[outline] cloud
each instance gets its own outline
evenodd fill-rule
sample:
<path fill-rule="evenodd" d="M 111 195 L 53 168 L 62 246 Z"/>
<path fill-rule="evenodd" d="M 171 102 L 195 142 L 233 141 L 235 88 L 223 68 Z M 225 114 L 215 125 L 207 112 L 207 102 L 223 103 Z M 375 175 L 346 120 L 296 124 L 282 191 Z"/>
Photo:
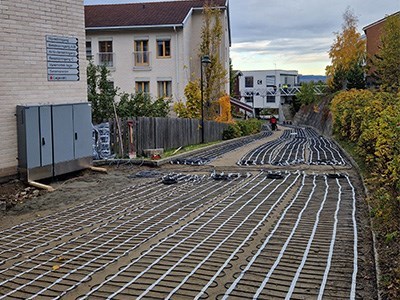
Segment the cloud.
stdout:
<path fill-rule="evenodd" d="M 343 14 L 349 7 L 358 18 L 359 30 L 362 34 L 362 28 L 388 15 L 400 10 L 400 0 L 337 0 L 333 1 L 323 0 L 287 0 L 283 1 L 277 0 L 229 0 L 232 43 L 231 55 L 234 68 L 243 70 L 273 68 L 277 65 L 281 68 L 286 67 L 299 70 L 305 74 L 324 74 L 325 68 L 329 63 L 328 51 L 334 39 L 334 32 L 340 31 L 343 21 Z M 150 2 L 150 0 L 85 0 L 85 4 L 144 2 Z"/>

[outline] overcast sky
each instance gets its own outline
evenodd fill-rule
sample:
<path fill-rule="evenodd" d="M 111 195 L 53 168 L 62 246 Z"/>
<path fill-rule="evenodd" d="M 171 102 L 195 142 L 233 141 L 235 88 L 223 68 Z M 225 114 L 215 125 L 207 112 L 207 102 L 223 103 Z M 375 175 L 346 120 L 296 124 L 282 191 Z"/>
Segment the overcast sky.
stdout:
<path fill-rule="evenodd" d="M 302 74 L 325 75 L 325 66 L 330 63 L 328 53 L 330 47 L 334 40 L 334 32 L 340 31 L 343 20 L 342 16 L 348 6 L 358 18 L 359 31 L 363 33 L 362 28 L 388 15 L 400 10 L 400 0 L 284 0 L 229 0 L 232 39 L 231 56 L 234 69 L 243 70 L 261 70 L 276 69 L 297 70 Z M 161 1 L 159 0 L 84 0 L 84 4 L 99 4 Z"/>

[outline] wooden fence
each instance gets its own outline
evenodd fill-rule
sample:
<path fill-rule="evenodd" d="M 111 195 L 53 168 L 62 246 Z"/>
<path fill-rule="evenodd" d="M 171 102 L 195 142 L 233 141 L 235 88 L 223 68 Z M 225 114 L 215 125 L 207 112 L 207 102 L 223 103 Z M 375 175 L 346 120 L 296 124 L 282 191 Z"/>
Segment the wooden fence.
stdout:
<path fill-rule="evenodd" d="M 139 156 L 143 155 L 145 149 L 150 149 L 163 148 L 167 150 L 200 143 L 201 141 L 201 121 L 197 119 L 165 118 L 143 117 L 137 117 L 129 119 L 119 119 L 119 125 L 115 119 L 110 120 L 110 140 L 112 152 L 121 157 L 128 157 L 130 152 L 134 152 Z M 222 140 L 222 133 L 229 125 L 212 121 L 204 121 L 204 137 L 205 143 Z"/>

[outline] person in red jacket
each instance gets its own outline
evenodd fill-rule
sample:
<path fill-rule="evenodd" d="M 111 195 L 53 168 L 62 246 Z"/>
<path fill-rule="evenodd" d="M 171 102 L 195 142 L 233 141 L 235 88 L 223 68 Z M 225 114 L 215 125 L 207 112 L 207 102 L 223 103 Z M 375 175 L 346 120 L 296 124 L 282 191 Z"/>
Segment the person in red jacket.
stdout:
<path fill-rule="evenodd" d="M 275 116 L 272 116 L 270 119 L 271 128 L 274 132 L 277 128 L 277 118 L 276 120 Z"/>

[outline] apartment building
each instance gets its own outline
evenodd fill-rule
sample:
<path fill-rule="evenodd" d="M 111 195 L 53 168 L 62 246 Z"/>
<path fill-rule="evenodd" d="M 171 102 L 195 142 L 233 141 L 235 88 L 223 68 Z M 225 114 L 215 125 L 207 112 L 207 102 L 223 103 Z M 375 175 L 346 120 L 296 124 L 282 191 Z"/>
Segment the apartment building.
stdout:
<path fill-rule="evenodd" d="M 184 100 L 184 88 L 191 79 L 200 77 L 200 63 L 199 47 L 201 40 L 201 30 L 203 26 L 203 7 L 206 2 L 205 0 L 189 0 L 185 1 L 174 1 L 105 5 L 93 5 L 85 7 L 86 45 L 86 53 L 88 58 L 98 65 L 106 64 L 110 71 L 109 80 L 122 91 L 127 93 L 142 92 L 150 93 L 153 98 L 164 97 L 170 98 L 174 101 Z M 220 55 L 225 68 L 229 71 L 229 58 L 230 36 L 228 0 L 213 0 L 213 7 L 219 10 L 223 28 L 223 34 Z M 228 82 L 224 90 L 229 91 Z"/>

